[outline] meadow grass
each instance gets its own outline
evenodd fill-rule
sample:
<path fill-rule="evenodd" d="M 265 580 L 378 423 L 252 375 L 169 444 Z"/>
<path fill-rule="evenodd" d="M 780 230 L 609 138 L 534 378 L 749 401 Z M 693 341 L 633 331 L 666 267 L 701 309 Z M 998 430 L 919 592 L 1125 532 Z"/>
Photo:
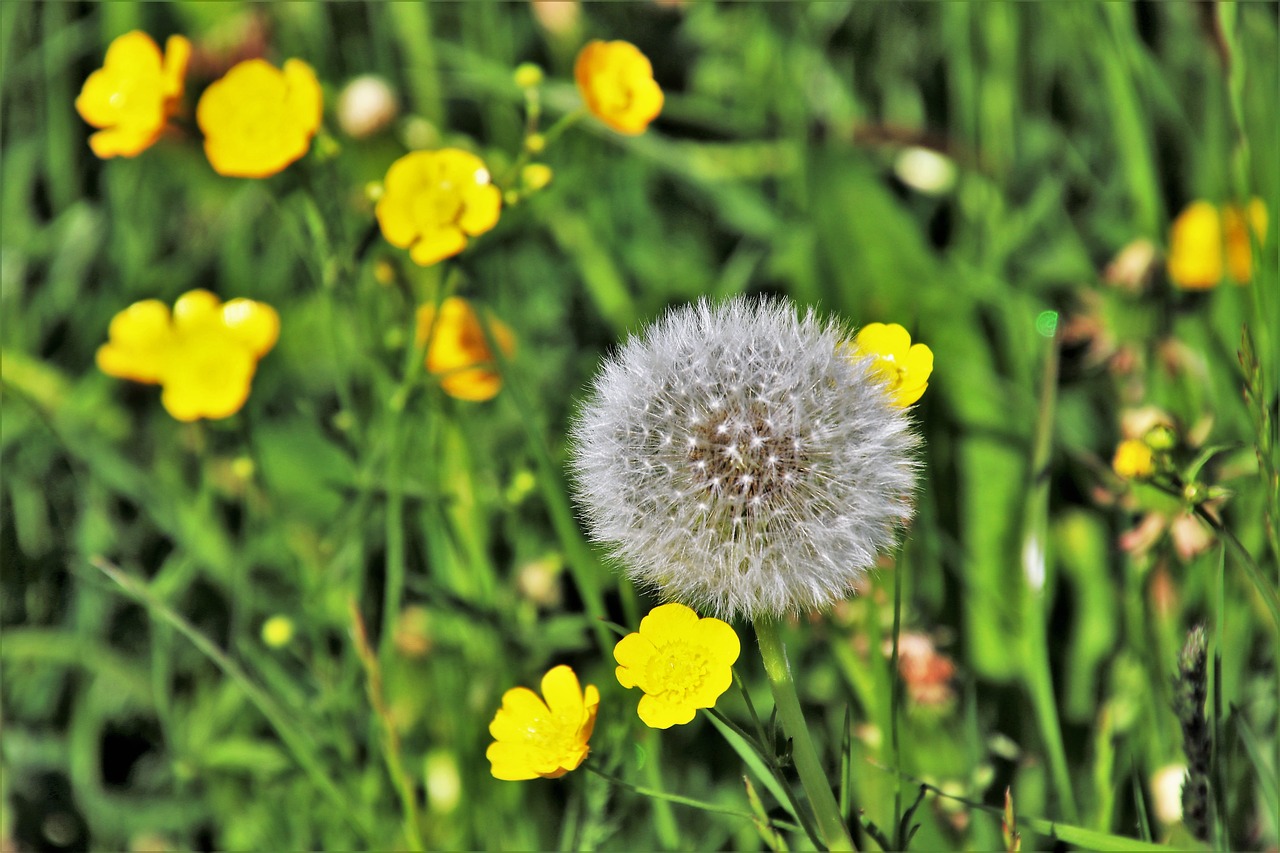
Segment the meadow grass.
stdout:
<path fill-rule="evenodd" d="M 2 156 L 0 598 L 0 840 L 7 849 L 740 849 L 812 847 L 812 827 L 748 623 L 732 690 L 688 726 L 649 730 L 614 676 L 613 644 L 658 601 L 636 592 L 586 538 L 568 489 L 566 433 L 602 356 L 669 307 L 703 297 L 780 293 L 852 325 L 900 322 L 936 353 L 936 370 L 914 414 L 924 441 L 916 515 L 902 545 L 846 603 L 780 625 L 815 746 L 859 848 L 996 849 L 1013 846 L 1011 815 L 1024 848 L 1275 847 L 1280 816 L 1280 488 L 1277 444 L 1280 353 L 1278 35 L 1275 3 L 585 3 L 565 30 L 548 27 L 526 3 L 14 3 L 0 4 Z M 667 103 L 648 133 L 624 137 L 589 119 L 568 128 L 539 156 L 555 177 L 450 262 L 420 268 L 378 235 L 367 189 L 409 145 L 469 147 L 502 177 L 525 141 L 525 100 L 511 73 L 524 60 L 543 65 L 543 127 L 578 108 L 573 57 L 586 38 L 628 39 L 650 57 Z M 93 363 L 113 315 L 138 299 L 172 300 L 195 287 L 269 303 L 282 316 L 281 340 L 259 367 L 247 405 L 231 419 L 180 424 L 163 411 L 156 389 L 104 376 Z M 273 62 L 302 57 L 325 85 L 325 131 L 305 159 L 265 181 L 220 177 L 208 167 L 189 110 L 201 88 L 257 42 Z M 72 102 L 113 38 L 132 29 L 191 37 L 207 71 L 193 70 L 181 130 L 133 159 L 97 160 Z M 531 686 L 559 663 L 602 692 L 588 765 L 554 781 L 498 782 L 486 762 L 487 727 L 508 687 Z M 1192 293 L 1172 287 L 1163 264 L 1171 221 L 1188 202 L 1264 199 L 1272 222 L 1253 246 L 1253 282 Z M 498 358 L 504 389 L 490 402 L 453 400 L 423 366 L 415 310 L 455 292 L 515 331 L 515 353 Z M 1203 839 L 1171 810 L 1188 756 L 1186 682 L 1174 683 L 1190 630 L 1200 624 L 1208 644 L 1200 700 L 1208 760 Z M 338 89 L 361 73 L 381 74 L 399 95 L 401 119 L 367 141 L 346 138 L 332 121 Z M 1123 424 L 1157 406 L 1173 430 L 1167 477 L 1126 483 L 1110 469 Z M 926 187 L 901 158 L 917 146 L 945 155 L 955 180 Z M 268 644 L 262 626 L 280 615 L 294 630 Z"/>

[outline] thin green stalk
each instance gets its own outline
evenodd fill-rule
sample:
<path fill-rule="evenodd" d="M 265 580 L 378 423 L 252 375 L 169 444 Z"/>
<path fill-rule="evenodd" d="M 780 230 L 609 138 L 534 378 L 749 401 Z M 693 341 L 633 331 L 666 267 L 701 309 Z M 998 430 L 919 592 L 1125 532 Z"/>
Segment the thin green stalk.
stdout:
<path fill-rule="evenodd" d="M 177 630 L 242 690 L 246 696 L 274 729 L 299 765 L 322 794 L 329 799 L 358 836 L 367 842 L 371 837 L 370 827 L 350 808 L 350 797 L 339 790 L 322 769 L 321 761 L 310 741 L 293 723 L 288 714 L 215 644 L 185 619 L 154 596 L 146 584 L 130 576 L 103 558 L 95 557 L 90 562 L 113 581 L 128 595 L 148 608 L 154 616 Z"/>
<path fill-rule="evenodd" d="M 603 616 L 607 611 L 598 580 L 599 565 L 580 533 L 559 467 L 553 461 L 535 409 L 526 399 L 518 381 L 514 381 L 509 361 L 493 334 L 489 318 L 484 311 L 478 311 L 477 316 L 487 345 L 504 383 L 504 396 L 514 405 L 526 435 L 527 444 L 538 474 L 537 480 L 555 533 L 564 551 L 570 573 L 591 615 L 596 617 Z M 593 619 L 593 629 L 598 645 L 607 659 L 612 657 L 614 643 L 607 628 L 597 619 Z M 639 620 L 634 597 L 623 594 L 623 603 L 629 624 L 636 624 Z"/>
<path fill-rule="evenodd" d="M 1063 814 L 1070 820 L 1076 820 L 1076 807 L 1051 675 L 1051 664 L 1048 644 L 1046 610 L 1048 603 L 1046 596 L 1048 561 L 1047 551 L 1050 473 L 1049 469 L 1057 389 L 1058 349 L 1055 318 L 1043 369 L 1027 499 L 1022 550 L 1022 575 L 1026 620 L 1023 627 L 1024 642 L 1022 671 L 1048 755 L 1048 760 Z"/>
<path fill-rule="evenodd" d="M 899 671 L 902 589 L 902 572 L 900 564 L 894 571 L 894 604 L 892 630 L 892 646 L 890 666 L 891 689 L 890 694 L 890 725 L 892 760 L 895 768 L 899 774 L 894 796 L 893 826 L 898 826 L 901 819 L 902 792 L 901 759 L 899 740 L 899 712 L 901 704 L 902 682 Z"/>
<path fill-rule="evenodd" d="M 614 785 L 641 795 L 714 813 L 727 815 L 754 821 L 756 816 L 751 813 L 740 811 L 709 802 L 674 794 L 669 794 L 629 783 L 598 768 L 588 762 L 582 765 L 584 769 L 604 779 Z M 770 822 L 773 827 L 793 832 L 799 831 L 800 827 L 789 822 L 772 819 Z"/>
<path fill-rule="evenodd" d="M 704 709 L 715 727 L 776 800 L 795 817 L 815 848 L 821 846 L 821 839 L 807 811 L 802 809 L 792 786 L 781 771 L 772 748 L 763 741 L 757 742 L 744 732 L 740 727 L 714 708 Z"/>
<path fill-rule="evenodd" d="M 1226 765 L 1228 756 L 1223 740 L 1221 726 L 1223 705 L 1222 688 L 1222 661 L 1226 587 L 1225 582 L 1226 563 L 1224 546 L 1219 549 L 1219 563 L 1216 580 L 1216 618 L 1212 676 L 1213 703 L 1212 708 L 1212 782 L 1215 805 L 1215 821 L 1216 843 L 1219 850 L 1229 850 L 1229 839 L 1226 788 L 1227 780 L 1230 776 Z"/>
<path fill-rule="evenodd" d="M 815 816 L 820 835 L 830 850 L 855 850 L 852 840 L 840 814 L 839 807 L 818 756 L 801 709 L 796 688 L 777 621 L 766 618 L 755 620 L 754 626 L 765 670 L 773 692 L 777 711 L 785 732 L 792 740 L 793 760 Z"/>
<path fill-rule="evenodd" d="M 679 828 L 670 804 L 665 795 L 662 766 L 661 743 L 660 739 L 652 739 L 649 744 L 647 760 L 644 764 L 643 771 L 652 790 L 664 795 L 652 797 L 652 802 L 655 830 L 660 843 L 665 850 L 677 850 L 680 846 Z"/>
<path fill-rule="evenodd" d="M 352 626 L 352 633 L 358 655 L 366 674 L 366 687 L 368 696 L 382 729 L 382 751 L 389 775 L 401 800 L 406 841 L 412 851 L 424 851 L 420 830 L 416 789 L 412 778 L 405 772 L 401 756 L 399 735 L 392 715 L 385 702 L 382 675 L 377 656 L 369 644 L 366 629 L 357 604 L 354 598 L 349 598 L 348 605 Z"/>
<path fill-rule="evenodd" d="M 1050 820 L 1018 814 L 1017 819 L 1020 828 L 1030 828 L 1040 834 L 1081 848 L 1102 851 L 1169 851 L 1168 846 L 1098 831 Z M 997 818 L 1003 818 L 1003 809 L 967 798 L 949 793 L 930 783 L 908 776 L 908 780 L 936 796 L 959 803 L 970 809 L 987 813 Z M 892 773 L 890 768 L 880 768 Z"/>
<path fill-rule="evenodd" d="M 1271 614 L 1274 630 L 1280 633 L 1280 595 L 1270 580 L 1261 570 L 1245 547 L 1223 522 L 1206 509 L 1203 504 L 1197 504 L 1194 508 L 1195 514 L 1209 524 L 1213 530 L 1234 549 L 1248 578 L 1259 593 Z"/>

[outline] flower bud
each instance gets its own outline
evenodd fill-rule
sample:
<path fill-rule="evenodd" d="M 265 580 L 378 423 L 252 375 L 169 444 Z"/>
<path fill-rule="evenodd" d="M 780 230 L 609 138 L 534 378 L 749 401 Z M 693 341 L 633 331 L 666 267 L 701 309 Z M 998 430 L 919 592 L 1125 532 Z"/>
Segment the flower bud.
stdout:
<path fill-rule="evenodd" d="M 395 94 L 388 83 L 378 75 L 366 74 L 357 77 L 348 82 L 339 95 L 337 107 L 338 124 L 344 133 L 355 139 L 365 139 L 388 127 L 398 114 L 398 107 Z"/>

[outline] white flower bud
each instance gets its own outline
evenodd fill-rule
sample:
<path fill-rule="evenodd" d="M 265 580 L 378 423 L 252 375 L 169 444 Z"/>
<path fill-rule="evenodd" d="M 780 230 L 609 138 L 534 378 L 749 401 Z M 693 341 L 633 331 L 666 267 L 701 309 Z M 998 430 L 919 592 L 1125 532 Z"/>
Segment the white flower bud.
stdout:
<path fill-rule="evenodd" d="M 348 82 L 339 95 L 337 107 L 337 121 L 343 132 L 354 139 L 365 139 L 385 128 L 397 117 L 398 109 L 395 93 L 384 79 L 376 75 L 366 74 L 357 77 Z"/>

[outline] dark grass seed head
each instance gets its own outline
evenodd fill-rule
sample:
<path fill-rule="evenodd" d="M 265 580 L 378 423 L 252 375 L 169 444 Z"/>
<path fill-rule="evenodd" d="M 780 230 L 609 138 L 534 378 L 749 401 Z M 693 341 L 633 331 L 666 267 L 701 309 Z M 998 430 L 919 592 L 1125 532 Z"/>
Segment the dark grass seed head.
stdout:
<path fill-rule="evenodd" d="M 737 299 L 718 305 L 705 300 L 673 311 L 630 340 L 602 367 L 572 431 L 574 487 L 592 540 L 608 548 L 636 584 L 655 589 L 664 597 L 722 617 L 756 618 L 823 607 L 845 598 L 882 550 L 892 546 L 910 514 L 917 466 L 912 454 L 918 440 L 903 409 L 894 406 L 866 360 L 852 357 L 843 345 L 853 337 L 837 323 L 819 320 L 811 310 L 800 318 L 789 301 Z"/>

